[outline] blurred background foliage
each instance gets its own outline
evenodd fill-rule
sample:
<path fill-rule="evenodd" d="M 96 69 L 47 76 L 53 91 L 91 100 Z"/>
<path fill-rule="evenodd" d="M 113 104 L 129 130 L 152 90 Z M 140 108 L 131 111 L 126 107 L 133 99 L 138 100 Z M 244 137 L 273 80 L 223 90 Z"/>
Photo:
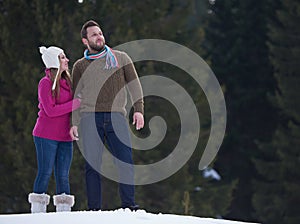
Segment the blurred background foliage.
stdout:
<path fill-rule="evenodd" d="M 300 223 L 300 215 L 297 211 L 300 201 L 299 141 L 300 137 L 299 94 L 300 76 L 299 72 L 300 50 L 300 2 L 289 0 L 266 0 L 262 1 L 248 0 L 209 0 L 172 0 L 158 1 L 84 0 L 82 4 L 76 1 L 40 0 L 0 0 L 0 153 L 0 210 L 1 214 L 14 213 L 26 213 L 31 211 L 26 197 L 32 190 L 37 168 L 34 146 L 31 133 L 37 116 L 37 86 L 44 69 L 38 49 L 40 45 L 56 45 L 63 48 L 70 61 L 70 69 L 76 60 L 83 55 L 84 47 L 81 42 L 80 31 L 82 25 L 88 18 L 98 21 L 104 33 L 108 45 L 113 47 L 126 42 L 141 39 L 164 39 L 186 46 L 198 54 L 210 65 L 221 85 L 225 95 L 227 111 L 227 127 L 224 141 L 216 158 L 209 168 L 219 174 L 220 178 L 204 177 L 205 171 L 198 170 L 198 164 L 207 142 L 210 131 L 210 110 L 202 89 L 186 73 L 171 65 L 151 61 L 134 63 L 140 76 L 158 74 L 172 79 L 184 87 L 191 96 L 198 110 L 201 123 L 201 131 L 197 147 L 191 158 L 183 168 L 167 179 L 157 183 L 136 187 L 136 202 L 144 209 L 150 212 L 172 213 L 260 222 L 274 224 L 291 223 Z M 146 128 L 136 135 L 143 137 L 149 135 L 148 121 L 154 116 L 158 115 L 164 118 L 168 126 L 167 134 L 162 142 L 152 150 L 144 151 L 134 150 L 134 159 L 136 164 L 148 164 L 166 157 L 176 145 L 180 132 L 180 120 L 175 108 L 168 102 L 158 97 L 145 97 Z M 76 197 L 75 210 L 87 210 L 85 191 L 83 158 L 75 142 L 73 162 L 70 175 L 71 191 Z M 103 210 L 119 208 L 118 184 L 103 177 Z M 52 195 L 56 192 L 53 177 L 49 184 L 48 193 Z M 49 210 L 54 212 L 54 207 L 50 205 Z"/>

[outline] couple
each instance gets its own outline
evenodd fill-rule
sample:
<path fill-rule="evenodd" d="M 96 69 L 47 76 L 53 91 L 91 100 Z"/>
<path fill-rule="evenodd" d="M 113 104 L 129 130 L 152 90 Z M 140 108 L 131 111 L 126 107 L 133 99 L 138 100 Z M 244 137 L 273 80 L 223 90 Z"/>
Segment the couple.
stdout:
<path fill-rule="evenodd" d="M 110 49 L 105 43 L 105 39 L 98 23 L 90 19 L 82 26 L 81 33 L 82 42 L 87 48 L 84 52 L 84 57 L 76 61 L 73 67 L 72 74 L 73 81 L 68 71 L 68 60 L 63 50 L 57 47 L 40 47 L 43 61 L 46 67 L 45 76 L 40 80 L 38 88 L 39 111 L 37 121 L 33 130 L 33 136 L 36 149 L 38 172 L 34 183 L 33 192 L 29 194 L 28 199 L 31 204 L 31 213 L 46 212 L 46 208 L 50 201 L 50 197 L 47 193 L 48 185 L 53 168 L 56 182 L 56 193 L 53 197 L 53 202 L 56 207 L 56 211 L 70 211 L 74 203 L 74 196 L 70 194 L 69 175 L 73 152 L 72 140 L 81 140 L 86 162 L 85 170 L 86 178 L 86 186 L 89 210 L 101 210 L 101 178 L 98 167 L 101 166 L 101 157 L 105 143 L 111 153 L 120 163 L 116 163 L 118 167 L 120 178 L 130 180 L 130 184 L 120 182 L 119 191 L 123 208 L 134 210 L 138 209 L 134 199 L 133 166 L 132 153 L 128 125 L 125 115 L 126 94 L 124 87 L 127 86 L 134 103 L 133 123 L 138 131 L 144 126 L 142 89 L 133 63 L 126 53 Z M 72 128 L 70 128 L 70 116 L 72 111 L 81 116 L 74 116 Z M 130 164 L 128 169 L 122 169 L 122 163 Z M 75 91 L 79 93 L 80 97 L 73 97 Z M 94 158 L 100 158 L 95 162 L 98 164 L 93 163 Z M 130 81 L 133 85 L 126 86 Z"/>

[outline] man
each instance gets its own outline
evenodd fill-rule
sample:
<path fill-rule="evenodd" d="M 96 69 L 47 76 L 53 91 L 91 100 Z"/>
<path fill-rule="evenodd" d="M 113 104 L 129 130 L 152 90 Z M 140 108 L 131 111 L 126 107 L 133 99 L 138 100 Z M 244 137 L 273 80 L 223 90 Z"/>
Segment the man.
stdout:
<path fill-rule="evenodd" d="M 144 124 L 143 110 L 144 110 L 142 89 L 134 66 L 128 55 L 124 52 L 113 50 L 107 46 L 101 29 L 97 22 L 90 20 L 85 23 L 81 30 L 82 43 L 87 47 L 84 53 L 84 57 L 76 61 L 73 67 L 72 74 L 75 94 L 79 93 L 82 98 L 80 112 L 80 128 L 78 128 L 79 123 L 79 119 L 74 116 L 73 123 L 70 132 L 71 137 L 75 140 L 81 140 L 83 150 L 83 154 L 86 160 L 86 169 L 85 167 L 88 206 L 90 210 L 101 210 L 101 180 L 100 172 L 102 160 L 102 152 L 107 144 L 108 149 L 115 159 L 119 174 L 119 192 L 122 204 L 122 208 L 128 208 L 132 210 L 138 209 L 134 199 L 134 178 L 133 168 L 132 151 L 127 120 L 124 115 L 126 114 L 125 106 L 127 98 L 126 86 L 133 102 L 134 113 L 133 114 L 133 123 L 137 130 L 143 128 Z"/>

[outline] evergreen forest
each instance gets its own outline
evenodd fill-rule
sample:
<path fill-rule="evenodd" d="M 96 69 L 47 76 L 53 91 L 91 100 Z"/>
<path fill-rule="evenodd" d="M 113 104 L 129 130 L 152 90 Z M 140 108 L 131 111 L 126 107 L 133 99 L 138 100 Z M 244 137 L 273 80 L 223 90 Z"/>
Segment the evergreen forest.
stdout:
<path fill-rule="evenodd" d="M 210 66 L 221 86 L 226 101 L 227 121 L 224 139 L 216 157 L 207 169 L 216 171 L 221 178 L 206 177 L 203 170 L 198 169 L 199 161 L 207 143 L 210 134 L 211 116 L 206 96 L 200 86 L 182 70 L 166 63 L 152 61 L 136 62 L 135 66 L 140 77 L 156 74 L 169 78 L 180 84 L 191 96 L 197 109 L 201 123 L 201 129 L 196 149 L 186 164 L 174 174 L 164 180 L 150 184 L 136 186 L 136 200 L 142 209 L 155 213 L 169 213 L 228 219 L 269 224 L 300 224 L 300 182 L 300 116 L 300 74 L 300 0 L 294 0 L 146 0 L 142 1 L 126 0 L 70 0 L 66 1 L 50 0 L 0 0 L 0 177 L 0 214 L 30 213 L 30 205 L 27 200 L 29 194 L 32 190 L 37 170 L 37 164 L 32 134 L 38 111 L 37 87 L 40 79 L 44 76 L 44 69 L 38 47 L 55 45 L 63 48 L 69 60 L 70 71 L 75 61 L 83 56 L 85 48 L 81 41 L 80 30 L 85 21 L 92 19 L 99 23 L 109 46 L 114 47 L 127 42 L 143 39 L 157 39 L 171 41 L 184 46 L 195 52 Z M 145 128 L 139 132 L 133 130 L 138 137 L 145 138 L 150 134 L 149 120 L 157 115 L 165 119 L 168 129 L 162 142 L 150 150 L 133 150 L 135 164 L 149 164 L 160 160 L 169 155 L 176 144 L 180 135 L 180 122 L 178 114 L 173 105 L 160 97 L 145 97 Z M 72 210 L 87 210 L 84 173 L 84 159 L 75 141 L 74 152 L 70 175 L 71 192 L 75 195 L 75 204 Z M 103 210 L 112 210 L 120 207 L 117 183 L 103 176 Z M 48 194 L 55 195 L 55 182 L 52 176 L 48 189 Z M 55 211 L 54 207 L 50 203 L 48 211 Z"/>

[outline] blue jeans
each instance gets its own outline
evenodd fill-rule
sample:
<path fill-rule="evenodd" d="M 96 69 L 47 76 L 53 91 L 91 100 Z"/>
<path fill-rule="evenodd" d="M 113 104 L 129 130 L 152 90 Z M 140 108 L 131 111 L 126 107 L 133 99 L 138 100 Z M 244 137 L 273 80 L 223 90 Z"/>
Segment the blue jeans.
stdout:
<path fill-rule="evenodd" d="M 36 148 L 37 162 L 38 166 L 38 170 L 36 178 L 34 184 L 34 193 L 47 193 L 48 185 L 53 169 L 54 167 L 54 173 L 56 184 L 56 194 L 61 194 L 63 193 L 70 194 L 69 173 L 70 168 L 73 154 L 73 149 L 72 142 L 64 142 L 47 139 L 34 136 L 34 141 Z"/>
<path fill-rule="evenodd" d="M 117 112 L 97 112 L 93 113 L 83 113 L 81 117 L 79 138 L 81 138 L 83 149 L 83 154 L 86 160 L 86 166 L 85 166 L 88 207 L 91 210 L 97 210 L 101 209 L 101 174 L 102 155 L 105 145 L 107 145 L 109 151 L 115 159 L 115 164 L 117 168 L 119 176 L 119 192 L 123 209 L 124 208 L 130 206 L 135 205 L 134 196 L 134 185 L 133 181 L 134 177 L 133 166 L 132 151 L 128 123 L 124 115 Z M 127 165 L 123 167 L 122 162 L 126 163 Z"/>

